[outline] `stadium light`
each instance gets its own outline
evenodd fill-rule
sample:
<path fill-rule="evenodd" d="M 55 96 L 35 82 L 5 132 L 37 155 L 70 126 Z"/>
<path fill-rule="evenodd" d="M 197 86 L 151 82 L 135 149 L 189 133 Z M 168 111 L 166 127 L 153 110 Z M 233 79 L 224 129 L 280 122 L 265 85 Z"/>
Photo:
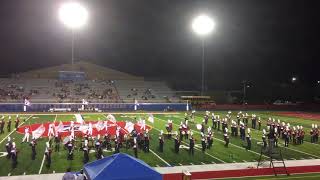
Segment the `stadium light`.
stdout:
<path fill-rule="evenodd" d="M 61 5 L 61 6 L 59 10 L 59 18 L 63 24 L 69 28 L 73 29 L 77 29 L 80 28 L 85 25 L 88 19 L 88 13 L 86 9 L 80 3 L 71 1 L 73 2 L 67 2 Z"/>
<path fill-rule="evenodd" d="M 78 2 L 73 1 L 69 1 L 64 3 L 60 6 L 58 14 L 60 20 L 64 25 L 72 30 L 72 45 L 71 60 L 72 68 L 73 70 L 74 60 L 74 41 L 75 37 L 74 30 L 82 27 L 87 23 L 88 19 L 88 12 L 86 8 L 81 4 Z"/>
<path fill-rule="evenodd" d="M 214 29 L 215 25 L 214 21 L 209 17 L 205 15 L 200 15 L 194 19 L 192 24 L 192 28 L 195 33 L 202 36 L 210 34 Z"/>
<path fill-rule="evenodd" d="M 317 83 L 320 84 L 320 80 L 318 80 Z"/>
<path fill-rule="evenodd" d="M 292 79 L 291 79 L 293 83 L 297 81 L 297 78 L 296 77 L 292 77 Z"/>
<path fill-rule="evenodd" d="M 205 15 L 199 15 L 193 20 L 192 24 L 192 28 L 195 33 L 200 36 L 201 36 L 202 42 L 202 80 L 201 91 L 201 95 L 203 95 L 204 91 L 204 86 L 205 88 L 204 81 L 205 83 L 204 76 L 204 63 L 205 47 L 204 36 L 208 35 L 209 34 L 213 31 L 215 27 L 215 23 L 214 22 L 209 16 Z"/>

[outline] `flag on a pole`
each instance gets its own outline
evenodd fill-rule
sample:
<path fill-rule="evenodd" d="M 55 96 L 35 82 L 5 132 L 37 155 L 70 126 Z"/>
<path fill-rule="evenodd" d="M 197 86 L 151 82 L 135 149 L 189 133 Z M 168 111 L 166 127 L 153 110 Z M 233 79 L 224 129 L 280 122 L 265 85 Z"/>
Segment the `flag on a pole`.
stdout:
<path fill-rule="evenodd" d="M 59 124 L 59 125 L 55 127 L 55 131 L 58 133 L 62 131 L 63 131 L 64 127 L 63 123 L 62 122 L 61 120 Z"/>
<path fill-rule="evenodd" d="M 84 99 L 82 99 L 82 104 L 87 105 L 90 103 Z"/>
<path fill-rule="evenodd" d="M 36 130 L 32 131 L 32 137 L 36 139 L 40 138 L 44 133 L 45 132 L 45 128 L 43 124 L 39 126 Z"/>
<path fill-rule="evenodd" d="M 84 124 L 82 124 L 81 126 L 80 124 L 79 131 L 80 131 L 85 134 L 86 134 L 89 128 L 88 125 Z"/>
<path fill-rule="evenodd" d="M 25 98 L 24 101 L 24 105 L 27 106 L 31 106 L 31 104 L 29 100 Z"/>
<path fill-rule="evenodd" d="M 130 122 L 126 122 L 125 128 L 130 134 L 134 129 L 134 124 L 133 123 L 129 121 Z"/>
<path fill-rule="evenodd" d="M 108 114 L 107 116 L 107 120 L 109 120 L 114 123 L 116 123 L 116 119 L 112 114 Z"/>
<path fill-rule="evenodd" d="M 104 123 L 103 121 L 98 121 L 95 125 L 96 129 L 99 131 L 100 131 L 105 128 Z"/>

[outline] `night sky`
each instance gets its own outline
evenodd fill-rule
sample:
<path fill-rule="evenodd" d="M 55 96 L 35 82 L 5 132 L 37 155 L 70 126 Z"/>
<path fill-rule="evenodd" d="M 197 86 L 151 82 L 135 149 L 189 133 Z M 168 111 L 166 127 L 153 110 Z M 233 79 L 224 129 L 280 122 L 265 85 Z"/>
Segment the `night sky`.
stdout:
<path fill-rule="evenodd" d="M 192 17 L 204 13 L 214 18 L 217 30 L 205 39 L 206 78 L 209 89 L 241 89 L 241 81 L 247 80 L 258 86 L 262 84 L 266 86 L 271 83 L 286 82 L 293 76 L 297 76 L 300 83 L 310 86 L 320 79 L 319 42 L 319 7 L 316 0 L 206 0 L 89 0 L 83 1 L 88 9 L 90 18 L 88 24 L 82 29 L 76 32 L 76 60 L 83 60 L 141 76 L 175 82 L 181 88 L 198 88 L 201 82 L 201 39 L 192 32 L 191 25 Z M 0 74 L 4 75 L 54 65 L 69 63 L 71 59 L 71 32 L 58 20 L 57 12 L 62 0 L 1 0 L 0 11 L 0 50 Z"/>

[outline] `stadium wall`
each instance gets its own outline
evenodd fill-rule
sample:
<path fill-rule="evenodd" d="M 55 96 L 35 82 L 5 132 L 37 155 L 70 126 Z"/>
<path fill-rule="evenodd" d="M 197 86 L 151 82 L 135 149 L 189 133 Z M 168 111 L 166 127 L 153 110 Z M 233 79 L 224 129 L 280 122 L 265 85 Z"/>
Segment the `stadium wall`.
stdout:
<path fill-rule="evenodd" d="M 55 108 L 64 109 L 69 109 L 72 111 L 77 111 L 82 107 L 82 103 L 34 103 L 30 106 L 27 106 L 26 112 L 47 112 L 51 109 Z M 187 103 L 139 103 L 139 105 L 137 105 L 137 110 L 150 111 L 185 111 L 187 106 Z M 90 103 L 90 107 L 98 108 L 98 110 L 105 111 L 134 111 L 135 104 L 133 103 Z M 22 103 L 0 103 L 0 112 L 23 112 L 24 108 L 24 104 Z M 189 104 L 189 108 L 191 108 L 190 106 Z"/>

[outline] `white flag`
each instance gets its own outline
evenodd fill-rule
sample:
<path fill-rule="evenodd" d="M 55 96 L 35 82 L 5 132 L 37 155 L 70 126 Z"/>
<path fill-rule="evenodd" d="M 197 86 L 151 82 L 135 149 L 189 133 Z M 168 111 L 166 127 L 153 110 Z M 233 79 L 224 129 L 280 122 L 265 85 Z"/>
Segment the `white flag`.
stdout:
<path fill-rule="evenodd" d="M 108 114 L 107 119 L 108 120 L 109 120 L 114 123 L 116 123 L 116 119 L 112 114 Z"/>
<path fill-rule="evenodd" d="M 87 105 L 90 103 L 84 99 L 82 99 L 82 104 Z"/>
<path fill-rule="evenodd" d="M 27 106 L 31 106 L 31 104 L 29 100 L 28 99 L 24 99 L 24 105 Z"/>
<path fill-rule="evenodd" d="M 62 122 L 61 120 L 59 124 L 59 125 L 55 127 L 55 131 L 58 133 L 62 131 L 63 131 L 64 127 L 63 123 Z"/>
<path fill-rule="evenodd" d="M 86 133 L 87 133 L 89 127 L 87 126 L 89 125 L 83 124 L 81 126 L 80 124 L 79 131 L 80 131 L 85 134 Z"/>
<path fill-rule="evenodd" d="M 36 139 L 40 138 L 44 133 L 45 132 L 45 128 L 43 124 L 39 126 L 36 130 L 32 131 L 32 137 Z"/>
<path fill-rule="evenodd" d="M 134 124 L 131 122 L 126 122 L 125 128 L 130 134 L 134 129 Z"/>
<path fill-rule="evenodd" d="M 95 126 L 98 131 L 102 131 L 100 130 L 104 129 L 105 125 L 104 127 L 104 122 L 100 121 L 98 121 L 95 125 Z"/>

